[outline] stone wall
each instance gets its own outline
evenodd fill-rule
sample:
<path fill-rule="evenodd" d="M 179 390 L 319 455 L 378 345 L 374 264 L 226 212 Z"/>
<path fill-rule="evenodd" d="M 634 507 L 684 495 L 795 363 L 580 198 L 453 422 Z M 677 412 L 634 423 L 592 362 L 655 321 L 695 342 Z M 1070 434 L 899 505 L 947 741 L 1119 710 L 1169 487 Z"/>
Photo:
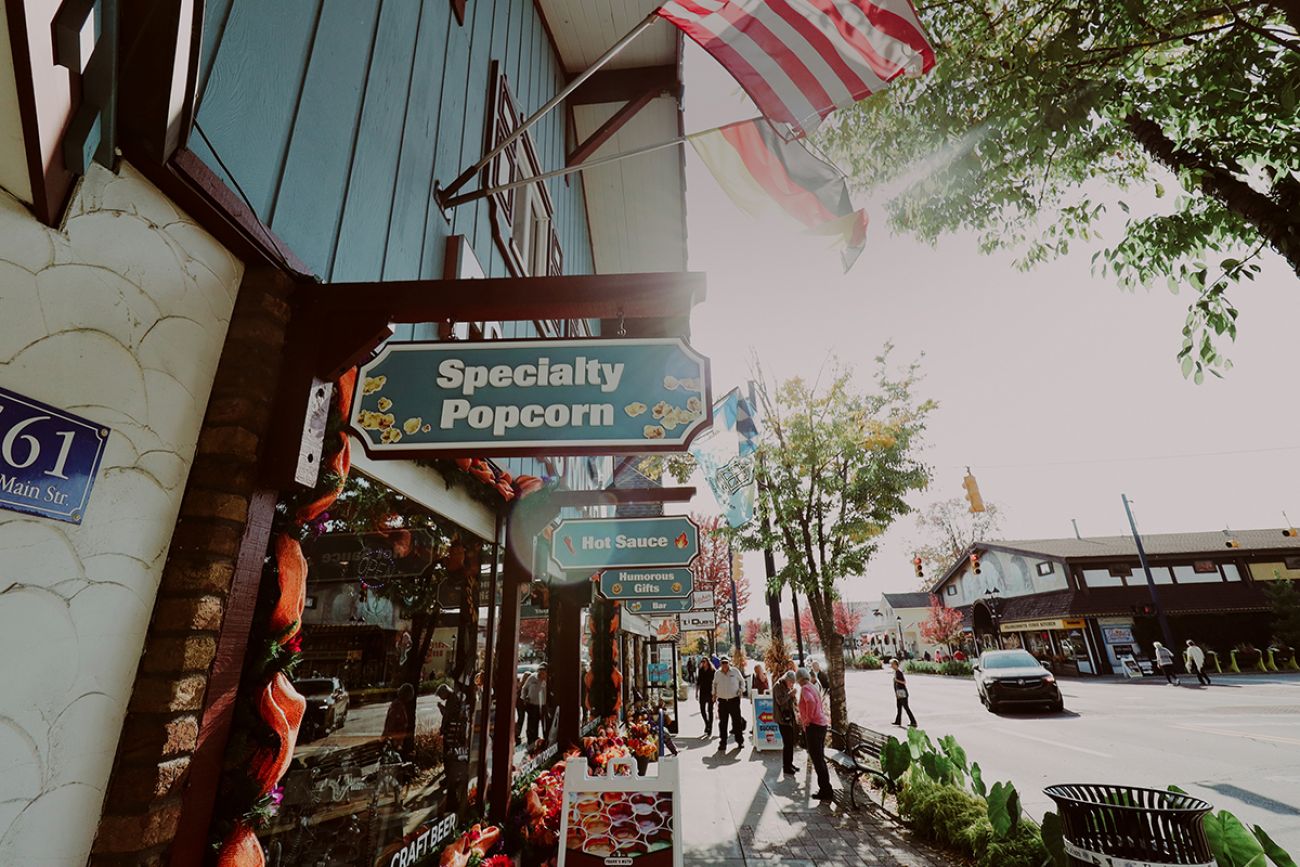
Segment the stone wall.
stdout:
<path fill-rule="evenodd" d="M 96 164 L 77 191 L 61 231 L 45 227 L 7 193 L 0 190 L 0 385 L 102 423 L 112 430 L 83 525 L 76 526 L 0 510 L 0 744 L 0 864 L 84 865 L 90 852 L 124 718 L 243 269 L 240 263 L 128 165 L 116 176 Z M 167 601 L 166 618 L 216 627 L 220 608 L 197 597 Z M 214 652 L 211 636 L 178 640 L 166 653 L 192 663 Z M 190 722 L 172 726 L 177 740 L 194 737 Z M 232 504 L 213 500 L 207 507 L 218 511 Z"/>

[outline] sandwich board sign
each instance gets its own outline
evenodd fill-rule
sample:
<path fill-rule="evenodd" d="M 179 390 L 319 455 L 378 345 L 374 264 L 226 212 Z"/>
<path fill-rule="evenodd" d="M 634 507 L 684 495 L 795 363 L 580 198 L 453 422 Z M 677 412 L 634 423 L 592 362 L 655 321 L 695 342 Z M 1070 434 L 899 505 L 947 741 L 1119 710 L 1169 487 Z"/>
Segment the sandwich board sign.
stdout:
<path fill-rule="evenodd" d="M 623 339 L 390 342 L 360 371 L 349 422 L 371 457 L 409 458 L 470 454 L 483 457 L 583 454 L 637 454 L 685 450 L 696 436 L 712 424 L 712 400 L 708 360 L 679 338 L 631 338 Z"/>
<path fill-rule="evenodd" d="M 653 775 L 639 776 L 632 758 L 613 759 L 608 762 L 605 776 L 592 776 L 586 757 L 573 758 L 566 763 L 562 799 L 558 867 L 683 867 L 683 857 L 680 773 L 677 758 L 664 756 L 650 766 L 658 771 Z"/>

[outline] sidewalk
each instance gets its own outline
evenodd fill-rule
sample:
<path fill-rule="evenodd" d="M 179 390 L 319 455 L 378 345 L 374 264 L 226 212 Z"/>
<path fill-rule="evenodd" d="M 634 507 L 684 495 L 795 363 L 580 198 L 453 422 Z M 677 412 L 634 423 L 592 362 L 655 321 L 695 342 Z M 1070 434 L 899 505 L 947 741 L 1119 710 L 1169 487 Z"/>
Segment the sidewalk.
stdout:
<path fill-rule="evenodd" d="M 703 726 L 697 711 L 683 713 L 680 736 L 675 739 L 680 752 L 683 799 L 684 863 L 693 867 L 740 867 L 777 862 L 786 867 L 944 867 L 949 863 L 924 853 L 909 841 L 909 835 L 859 793 L 857 812 L 839 802 L 824 806 L 809 798 L 816 785 L 805 753 L 797 750 L 795 762 L 801 772 L 789 778 L 781 775 L 781 752 L 757 752 L 748 745 L 718 753 L 716 738 L 702 738 Z M 839 793 L 843 784 L 832 770 L 832 782 Z"/>

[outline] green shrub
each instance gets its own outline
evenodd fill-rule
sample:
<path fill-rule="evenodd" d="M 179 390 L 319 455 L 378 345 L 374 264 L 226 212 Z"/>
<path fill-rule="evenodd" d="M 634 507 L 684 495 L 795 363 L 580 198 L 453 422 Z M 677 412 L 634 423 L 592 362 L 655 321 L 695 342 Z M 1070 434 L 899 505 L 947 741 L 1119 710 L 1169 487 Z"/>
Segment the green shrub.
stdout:
<path fill-rule="evenodd" d="M 942 663 L 929 662 L 922 660 L 908 660 L 903 665 L 904 670 L 910 673 L 931 674 L 961 677 L 971 677 L 973 673 L 973 665 L 968 661 L 949 660 Z"/>
<path fill-rule="evenodd" d="M 898 797 L 899 811 L 907 825 L 924 837 L 941 846 L 973 860 L 978 867 L 1040 867 L 1049 857 L 1042 843 L 1038 827 L 1031 822 L 1022 822 L 1002 840 L 995 839 L 986 804 L 983 800 L 954 785 L 940 785 L 914 770 Z"/>
<path fill-rule="evenodd" d="M 860 669 L 869 670 L 880 670 L 883 666 L 882 660 L 877 656 L 868 653 L 861 656 L 855 661 L 855 666 Z"/>

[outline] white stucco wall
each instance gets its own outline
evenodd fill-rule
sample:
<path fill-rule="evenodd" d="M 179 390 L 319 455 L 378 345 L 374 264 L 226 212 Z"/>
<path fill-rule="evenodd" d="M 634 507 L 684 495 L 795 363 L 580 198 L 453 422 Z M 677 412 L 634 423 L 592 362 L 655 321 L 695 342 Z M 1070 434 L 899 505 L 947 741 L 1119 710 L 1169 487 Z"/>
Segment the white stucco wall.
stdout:
<path fill-rule="evenodd" d="M 0 865 L 83 867 L 95 833 L 120 729 L 243 265 L 127 165 L 118 177 L 95 165 L 76 194 L 62 232 L 42 226 L 8 193 L 0 189 L 0 385 L 107 425 L 112 431 L 82 526 L 0 512 Z"/>

